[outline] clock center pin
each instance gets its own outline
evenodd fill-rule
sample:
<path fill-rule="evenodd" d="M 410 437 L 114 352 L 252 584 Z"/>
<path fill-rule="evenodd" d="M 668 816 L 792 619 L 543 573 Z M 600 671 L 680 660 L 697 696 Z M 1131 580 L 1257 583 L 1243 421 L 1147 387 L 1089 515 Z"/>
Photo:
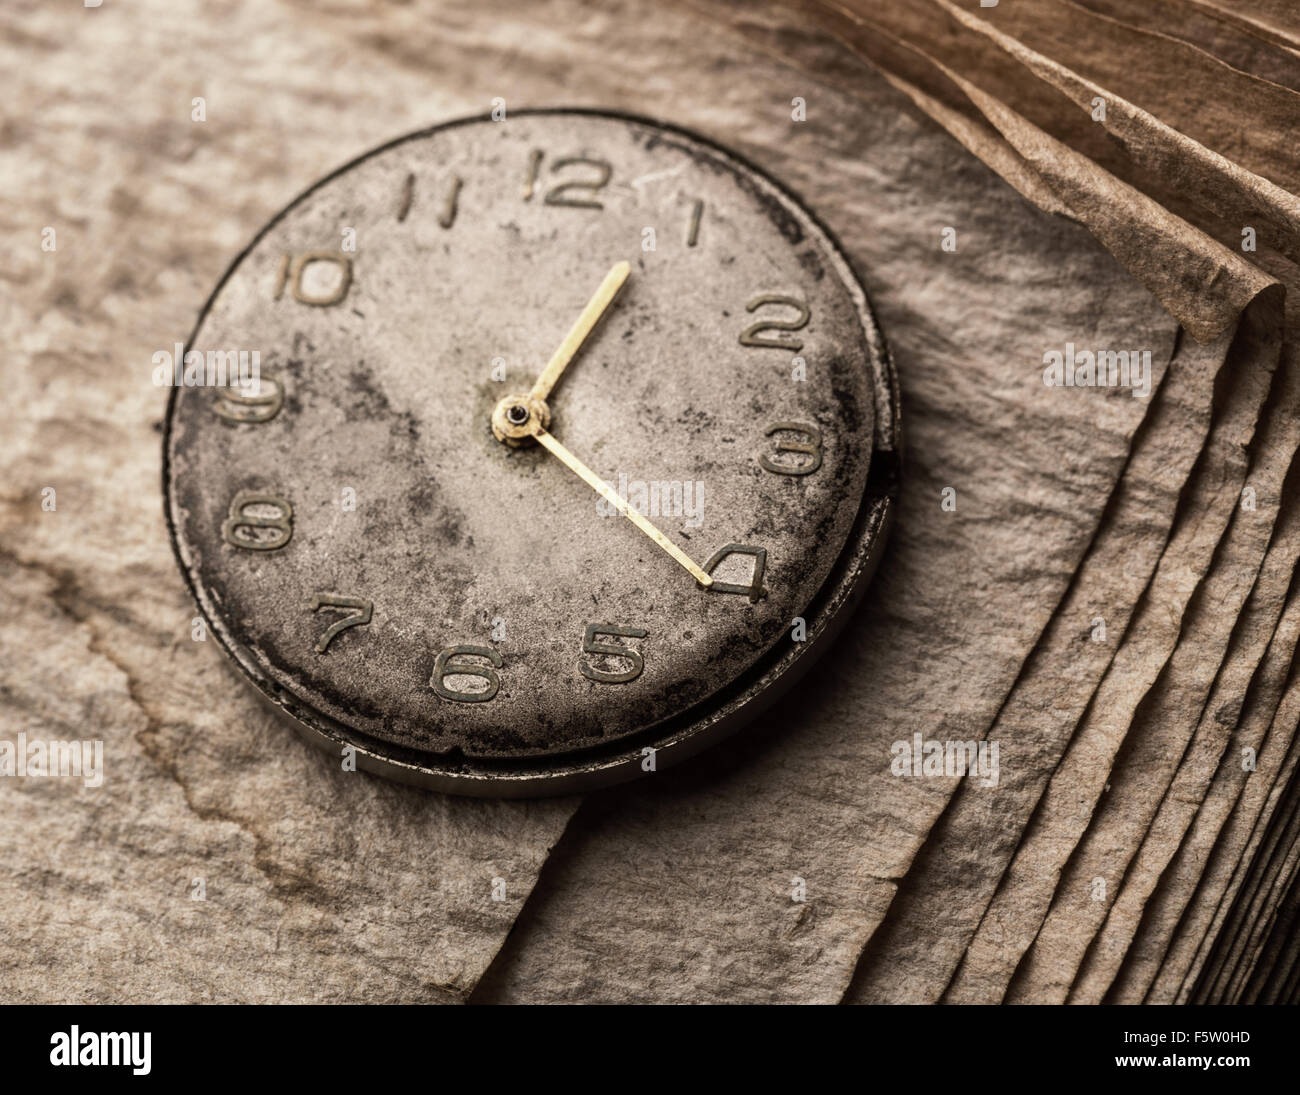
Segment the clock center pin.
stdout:
<path fill-rule="evenodd" d="M 500 442 L 512 447 L 520 447 L 533 442 L 536 427 L 549 428 L 551 418 L 548 403 L 529 394 L 510 394 L 501 399 L 493 410 L 491 422 L 493 433 Z"/>

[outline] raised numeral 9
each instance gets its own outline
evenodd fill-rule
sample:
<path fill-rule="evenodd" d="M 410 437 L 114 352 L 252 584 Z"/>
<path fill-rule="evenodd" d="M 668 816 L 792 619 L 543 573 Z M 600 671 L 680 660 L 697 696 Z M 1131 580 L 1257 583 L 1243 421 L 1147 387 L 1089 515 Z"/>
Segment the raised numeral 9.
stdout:
<path fill-rule="evenodd" d="M 275 417 L 283 406 L 283 387 L 276 379 L 263 375 L 260 379 L 260 390 L 255 396 L 237 389 L 219 389 L 214 399 L 213 410 L 220 418 L 233 423 L 242 424 L 266 422 Z"/>

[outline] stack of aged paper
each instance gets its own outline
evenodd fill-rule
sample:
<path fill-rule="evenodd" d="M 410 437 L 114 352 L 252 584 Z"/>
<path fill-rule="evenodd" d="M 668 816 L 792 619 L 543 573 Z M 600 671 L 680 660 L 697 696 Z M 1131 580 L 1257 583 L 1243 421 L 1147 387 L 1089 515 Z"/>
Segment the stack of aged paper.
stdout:
<path fill-rule="evenodd" d="M 1294 750 L 1300 687 L 1293 671 L 1300 592 L 1291 586 L 1300 549 L 1295 287 L 1300 221 L 1297 151 L 1284 135 L 1300 117 L 1300 16 L 1284 4 L 1033 0 L 979 10 L 941 0 L 885 5 L 802 4 L 800 15 L 831 32 L 1034 204 L 1085 226 L 1179 322 L 1179 338 L 1083 558 L 991 722 L 972 727 L 1000 745 L 1005 779 L 992 791 L 967 779 L 955 788 L 899 883 L 888 913 L 868 942 L 846 998 L 855 1001 L 1043 1002 L 1284 1000 L 1296 992 Z M 743 21 L 772 48 L 799 18 L 784 14 Z"/>
<path fill-rule="evenodd" d="M 0 731 L 100 737 L 115 775 L 93 794 L 53 782 L 6 781 L 0 843 L 0 911 L 23 943 L 0 961 L 0 982 L 11 999 L 944 1002 L 1295 1001 L 1300 993 L 1300 679 L 1292 669 L 1300 630 L 1299 414 L 1300 18 L 1284 0 L 896 0 L 688 0 L 662 7 L 549 0 L 533 5 L 233 5 L 217 20 L 199 0 L 149 0 L 95 20 L 36 4 L 0 15 L 0 63 L 14 109 L 3 135 L 6 233 L 37 242 L 7 259 L 0 458 Z M 497 95 L 513 105 L 586 105 L 662 116 L 736 148 L 797 191 L 837 235 L 861 273 L 896 360 L 902 389 L 906 472 L 893 541 L 865 602 L 839 642 L 794 694 L 733 740 L 678 769 L 581 799 L 489 803 L 433 795 L 342 772 L 264 712 L 212 644 L 190 641 L 191 607 L 169 551 L 157 489 L 162 396 L 133 365 L 183 334 L 230 258 L 277 208 L 344 159 L 418 126 L 486 109 Z M 970 773 L 925 763 L 950 743 L 969 747 Z M 62 225 L 57 261 L 38 248 L 44 224 Z M 188 103 L 207 91 L 210 121 L 192 126 Z M 59 484 L 57 516 L 38 505 L 45 484 Z"/>

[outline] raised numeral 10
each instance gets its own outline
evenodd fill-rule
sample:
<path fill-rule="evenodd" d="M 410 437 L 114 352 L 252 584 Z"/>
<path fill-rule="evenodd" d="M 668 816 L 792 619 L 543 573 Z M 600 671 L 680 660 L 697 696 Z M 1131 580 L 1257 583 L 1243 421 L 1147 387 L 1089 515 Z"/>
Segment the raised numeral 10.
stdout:
<path fill-rule="evenodd" d="M 352 280 L 352 263 L 349 257 L 330 251 L 313 251 L 295 255 L 285 254 L 282 259 L 273 299 L 280 300 L 287 283 L 294 301 L 317 306 L 328 306 L 341 302 L 347 294 Z M 304 286 L 304 274 L 309 267 L 318 263 L 333 264 L 337 269 L 337 278 L 332 289 L 309 294 Z"/>

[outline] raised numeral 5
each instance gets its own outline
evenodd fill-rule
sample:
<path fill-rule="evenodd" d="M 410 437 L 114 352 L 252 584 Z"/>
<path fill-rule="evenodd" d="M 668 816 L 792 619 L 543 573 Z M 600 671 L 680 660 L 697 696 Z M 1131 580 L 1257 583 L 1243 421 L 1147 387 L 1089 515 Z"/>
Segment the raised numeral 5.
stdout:
<path fill-rule="evenodd" d="M 645 629 L 608 624 L 589 624 L 586 629 L 583 646 L 583 653 L 622 658 L 631 662 L 631 668 L 621 673 L 597 668 L 586 659 L 580 659 L 579 668 L 583 675 L 594 681 L 605 683 L 625 683 L 638 677 L 644 669 L 644 658 L 640 652 L 626 645 L 597 642 L 597 636 L 604 635 L 631 638 L 644 638 L 649 634 Z"/>

